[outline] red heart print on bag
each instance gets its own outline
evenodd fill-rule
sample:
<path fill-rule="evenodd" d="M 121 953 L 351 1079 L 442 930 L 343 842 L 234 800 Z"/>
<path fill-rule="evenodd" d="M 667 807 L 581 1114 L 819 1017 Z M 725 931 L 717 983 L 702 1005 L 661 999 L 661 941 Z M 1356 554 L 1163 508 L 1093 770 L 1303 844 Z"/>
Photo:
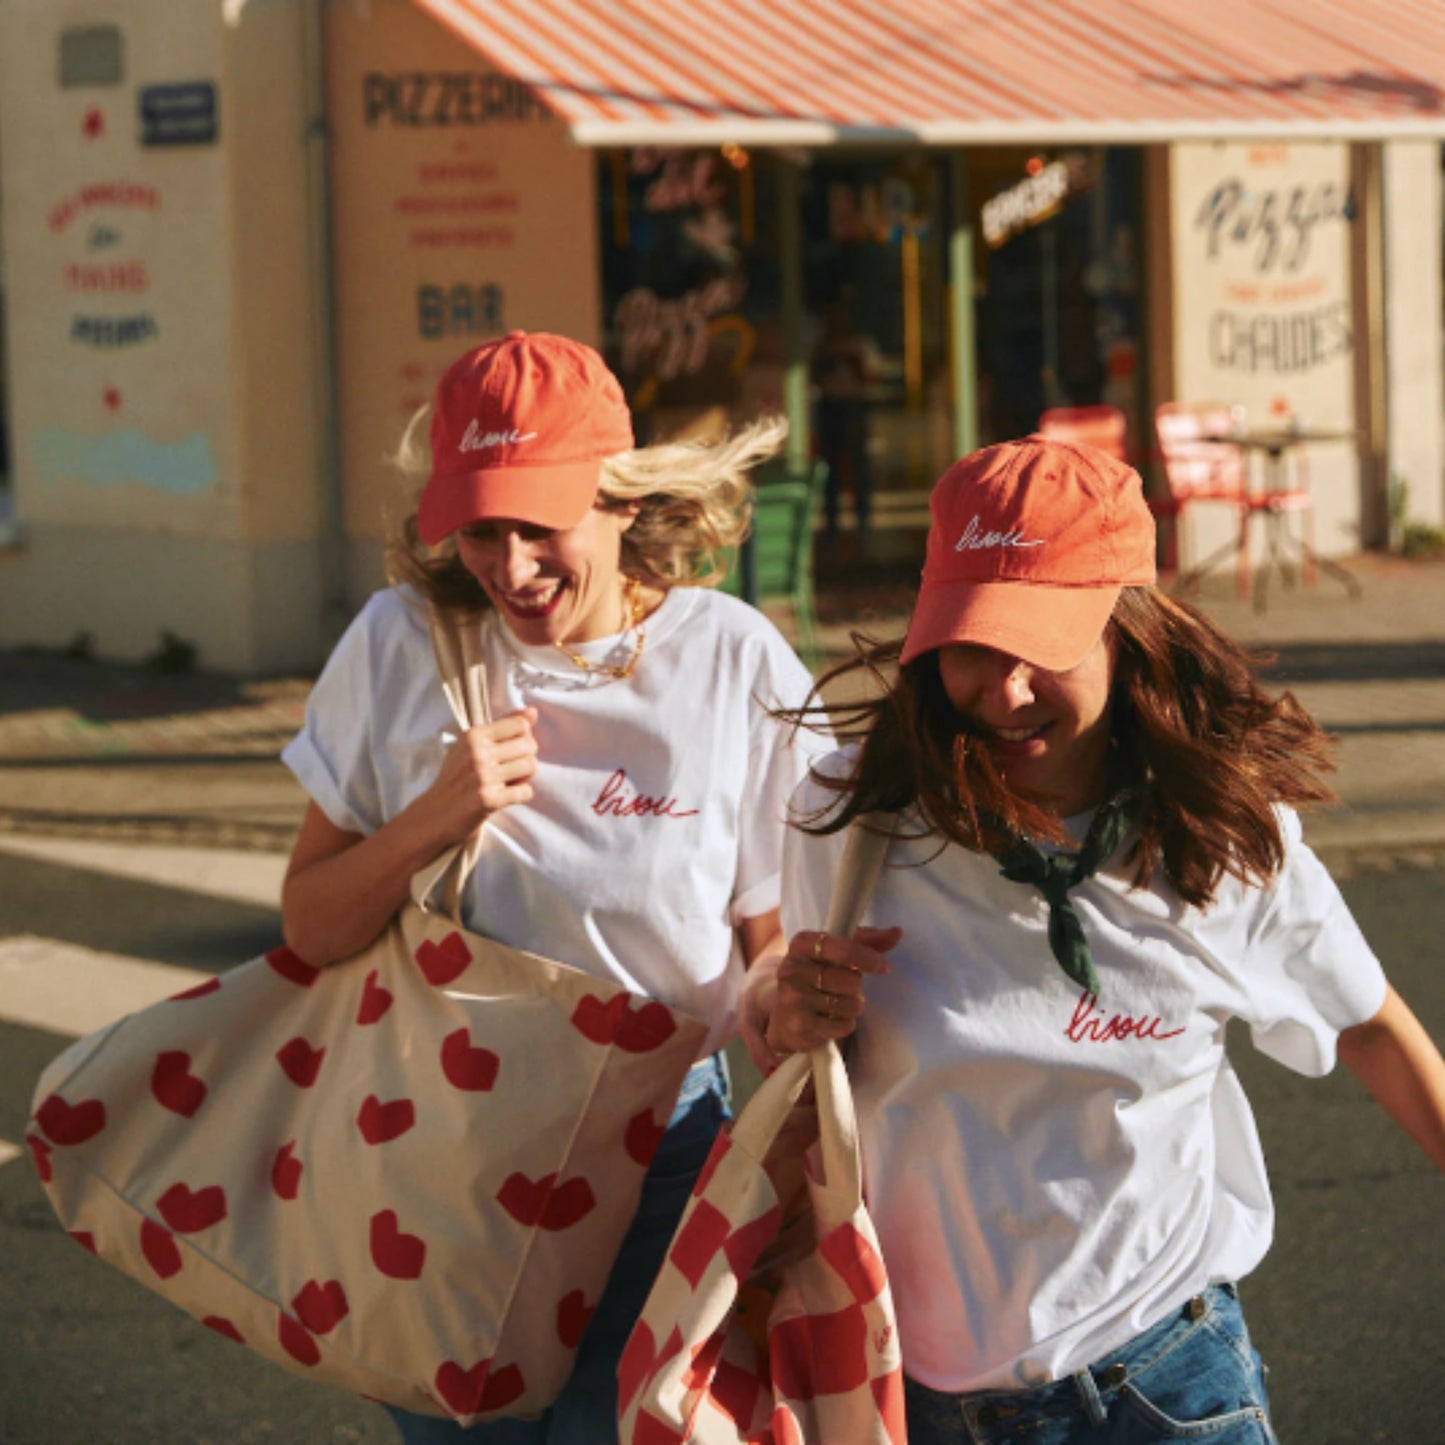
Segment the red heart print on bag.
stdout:
<path fill-rule="evenodd" d="M 460 1090 L 481 1092 L 491 1090 L 495 1084 L 499 1068 L 498 1055 L 485 1048 L 472 1046 L 468 1029 L 462 1028 L 448 1035 L 443 1041 L 440 1057 L 443 1071 L 447 1081 Z"/>
<path fill-rule="evenodd" d="M 315 1085 L 327 1047 L 313 1048 L 306 1039 L 298 1036 L 290 1040 L 278 1050 L 275 1057 L 290 1080 L 300 1088 L 309 1088 Z"/>
<path fill-rule="evenodd" d="M 437 945 L 426 939 L 416 950 L 416 960 L 429 984 L 439 987 L 452 983 L 464 973 L 472 961 L 471 953 L 465 941 L 459 933 L 452 932 Z"/>
<path fill-rule="evenodd" d="M 553 1189 L 547 1200 L 539 1222 L 542 1228 L 551 1231 L 559 1231 L 571 1227 L 592 1211 L 596 1202 L 594 1194 L 587 1181 L 582 1178 L 575 1178 Z"/>
<path fill-rule="evenodd" d="M 295 1141 L 291 1140 L 279 1149 L 273 1161 L 271 1172 L 271 1181 L 274 1192 L 281 1199 L 287 1201 L 295 1200 L 298 1194 L 304 1167 L 303 1162 L 294 1156 Z"/>
<path fill-rule="evenodd" d="M 676 1031 L 676 1021 L 670 1010 L 660 1002 L 649 1002 L 634 1010 L 630 1006 L 621 1010 L 617 1025 L 616 1040 L 618 1047 L 628 1053 L 642 1053 L 649 1052 L 665 1043 Z"/>
<path fill-rule="evenodd" d="M 148 1219 L 143 1222 L 140 1233 L 140 1242 L 143 1255 L 157 1275 L 163 1280 L 171 1278 L 182 1269 L 182 1258 L 172 1233 Z"/>
<path fill-rule="evenodd" d="M 34 1118 L 50 1142 L 59 1146 L 75 1146 L 86 1142 L 104 1129 L 106 1122 L 106 1111 L 100 1100 L 87 1100 L 71 1105 L 57 1092 L 48 1097 L 36 1112 Z"/>
<path fill-rule="evenodd" d="M 426 1257 L 426 1244 L 420 1237 L 403 1232 L 400 1228 L 397 1213 L 393 1210 L 383 1210 L 372 1216 L 370 1223 L 370 1249 L 373 1263 L 382 1274 L 398 1279 L 415 1279 L 421 1276 Z"/>
<path fill-rule="evenodd" d="M 340 1281 L 330 1280 L 323 1283 L 313 1279 L 308 1281 L 292 1300 L 292 1307 L 296 1316 L 309 1331 L 317 1335 L 326 1335 L 349 1313 L 349 1304 Z"/>
<path fill-rule="evenodd" d="M 485 1359 L 467 1369 L 452 1361 L 445 1362 L 437 1371 L 435 1381 L 437 1392 L 446 1406 L 459 1416 L 501 1409 L 521 1396 L 526 1386 L 517 1365 L 509 1365 L 492 1374 L 490 1359 Z"/>
<path fill-rule="evenodd" d="M 158 1054 L 151 1078 L 151 1088 L 154 1098 L 165 1108 L 186 1118 L 194 1117 L 204 1101 L 208 1091 L 206 1085 L 201 1079 L 190 1072 L 191 1059 L 189 1054 L 181 1051 L 167 1051 Z"/>
<path fill-rule="evenodd" d="M 652 1001 L 635 1000 L 639 1006 L 633 1009 L 634 998 L 624 992 L 607 1001 L 596 995 L 587 995 L 577 1004 L 571 1019 L 572 1024 L 590 1041 L 603 1045 L 615 1044 L 626 1053 L 646 1053 L 660 1046 L 676 1031 L 676 1020 L 665 1005 Z"/>
<path fill-rule="evenodd" d="M 51 1162 L 51 1147 L 39 1136 L 26 1132 L 25 1141 L 31 1151 L 37 1175 L 43 1184 L 49 1184 L 53 1178 L 53 1168 Z"/>
<path fill-rule="evenodd" d="M 645 1168 L 649 1166 L 666 1132 L 666 1127 L 657 1123 L 649 1109 L 633 1117 L 627 1127 L 624 1140 L 626 1152 L 637 1163 Z"/>
<path fill-rule="evenodd" d="M 283 1312 L 278 1312 L 278 1341 L 289 1356 L 304 1366 L 313 1367 L 319 1363 L 321 1356 L 319 1347 L 314 1337 L 299 1323 Z"/>
<path fill-rule="evenodd" d="M 288 947 L 283 946 L 266 954 L 265 958 L 268 965 L 281 977 L 303 988 L 311 988 L 322 970 L 307 963 Z"/>
<path fill-rule="evenodd" d="M 404 1098 L 383 1103 L 376 1095 L 369 1095 L 361 1107 L 357 1122 L 363 1137 L 368 1144 L 378 1145 L 395 1140 L 415 1125 L 415 1109 L 412 1100 Z"/>
<path fill-rule="evenodd" d="M 168 1188 L 157 1201 L 157 1210 L 174 1233 L 191 1234 L 212 1226 L 227 1218 L 227 1205 L 224 1191 L 220 1185 L 206 1186 L 194 1191 L 181 1181 Z"/>
<path fill-rule="evenodd" d="M 576 1349 L 595 1312 L 595 1306 L 586 1305 L 584 1292 L 579 1289 L 568 1294 L 558 1303 L 557 1318 L 557 1328 L 560 1341 L 567 1349 Z"/>
<path fill-rule="evenodd" d="M 68 1232 L 73 1240 L 91 1253 L 98 1255 L 98 1248 L 93 1233 L 86 1230 L 73 1230 Z"/>
<path fill-rule="evenodd" d="M 534 1181 L 520 1172 L 508 1177 L 497 1196 L 498 1200 L 511 1216 L 524 1225 L 537 1226 L 550 1231 L 560 1231 L 577 1223 L 595 1208 L 595 1196 L 586 1180 L 579 1177 L 557 1186 L 555 1172 Z"/>
<path fill-rule="evenodd" d="M 220 1335 L 242 1345 L 246 1343 L 244 1338 L 240 1331 L 234 1323 L 224 1317 L 210 1315 L 201 1319 L 200 1323 L 207 1328 Z"/>
<path fill-rule="evenodd" d="M 366 977 L 356 1017 L 356 1023 L 363 1026 L 377 1023 L 392 1006 L 394 995 L 388 990 L 379 984 L 379 970 L 373 969 Z"/>
<path fill-rule="evenodd" d="M 217 991 L 221 988 L 221 979 L 213 977 L 205 982 L 192 988 L 171 996 L 168 1001 L 173 1002 L 193 1000 L 210 994 Z"/>

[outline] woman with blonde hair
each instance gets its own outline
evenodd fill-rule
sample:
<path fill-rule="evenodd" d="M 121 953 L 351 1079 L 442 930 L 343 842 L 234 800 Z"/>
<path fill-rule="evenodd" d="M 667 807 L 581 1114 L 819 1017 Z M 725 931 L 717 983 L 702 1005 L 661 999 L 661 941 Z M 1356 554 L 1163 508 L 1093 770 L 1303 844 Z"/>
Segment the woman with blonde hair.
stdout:
<path fill-rule="evenodd" d="M 807 768 L 809 749 L 772 715 L 805 700 L 812 680 L 779 633 L 755 610 L 702 584 L 717 578 L 719 551 L 740 541 L 746 525 L 747 472 L 780 446 L 783 424 L 761 422 L 724 441 L 636 448 L 622 389 L 593 349 L 555 335 L 515 333 L 467 352 L 440 379 L 424 450 L 414 423 L 402 461 L 425 481 L 391 554 L 396 585 L 373 596 L 342 639 L 313 691 L 303 730 L 283 754 L 311 798 L 286 877 L 282 911 L 288 944 L 314 965 L 350 957 L 377 936 L 405 897 L 411 873 L 486 824 L 464 902 L 464 921 L 486 935 L 615 981 L 706 1021 L 711 1029 L 646 1179 L 642 1201 L 562 1395 L 544 1417 L 472 1427 L 394 1412 L 404 1440 L 596 1444 L 615 1437 L 615 1364 L 727 1106 L 722 1047 L 733 1034 L 744 969 L 776 936 L 785 801 Z M 493 722 L 454 738 L 428 640 L 427 608 L 448 611 L 480 637 Z"/>
<path fill-rule="evenodd" d="M 1386 978 L 1330 877 L 1303 840 L 1296 809 L 1327 800 L 1328 741 L 1291 695 L 1268 696 L 1246 655 L 1198 613 L 1154 588 L 1154 528 L 1137 473 L 1101 452 L 1032 438 L 975 452 L 936 483 L 923 581 L 906 639 L 867 658 L 883 689 L 833 720 L 848 746 L 816 765 L 785 848 L 783 922 L 791 941 L 757 964 L 745 985 L 742 1034 L 765 1069 L 781 1054 L 852 1035 L 850 1061 L 872 1215 L 883 1247 L 899 1321 L 910 1445 L 1020 1440 L 1035 1445 L 1113 1445 L 1191 1437 L 1232 1444 L 1272 1442 L 1263 1372 L 1242 1317 L 1236 1283 L 1259 1264 L 1271 1240 L 1273 1213 L 1259 1135 L 1224 1046 L 1229 1019 L 1246 1022 L 1259 1049 L 1303 1075 L 1320 1075 L 1341 1059 L 1440 1167 L 1445 1168 L 1445 1061 Z M 856 819 L 892 834 L 888 862 L 857 937 L 818 933 L 847 826 Z"/>

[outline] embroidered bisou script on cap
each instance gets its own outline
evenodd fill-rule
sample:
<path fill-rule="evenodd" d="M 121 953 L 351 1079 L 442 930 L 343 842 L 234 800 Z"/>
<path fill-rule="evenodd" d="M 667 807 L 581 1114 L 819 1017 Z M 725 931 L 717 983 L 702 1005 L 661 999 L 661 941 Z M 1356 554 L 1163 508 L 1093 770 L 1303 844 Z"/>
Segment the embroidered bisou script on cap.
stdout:
<path fill-rule="evenodd" d="M 953 642 L 987 646 L 1052 670 L 1064 670 L 1080 662 L 1100 636 L 1121 587 L 1153 583 L 1155 532 L 1138 473 L 1121 461 L 1092 448 L 1032 437 L 983 449 L 956 463 L 937 481 L 930 499 L 931 522 L 920 594 L 902 652 L 902 662 Z"/>

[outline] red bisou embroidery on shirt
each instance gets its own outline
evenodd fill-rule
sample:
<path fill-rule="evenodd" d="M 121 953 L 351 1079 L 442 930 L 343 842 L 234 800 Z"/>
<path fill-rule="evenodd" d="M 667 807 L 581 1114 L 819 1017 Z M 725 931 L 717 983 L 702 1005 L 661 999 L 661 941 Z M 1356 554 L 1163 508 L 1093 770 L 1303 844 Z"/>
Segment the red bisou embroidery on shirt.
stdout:
<path fill-rule="evenodd" d="M 660 817 L 680 819 L 697 815 L 698 809 L 678 810 L 676 797 L 652 797 L 629 790 L 626 769 L 618 768 L 608 779 L 591 805 L 592 811 L 599 816 L 628 817 Z"/>
<path fill-rule="evenodd" d="M 1181 1027 L 1161 1033 L 1162 1017 L 1136 1016 L 1116 1013 L 1105 1019 L 1100 1016 L 1098 998 L 1084 990 L 1080 996 L 1071 1021 L 1064 1031 L 1067 1038 L 1074 1043 L 1122 1041 L 1132 1038 L 1162 1040 L 1173 1038 L 1186 1031 Z"/>

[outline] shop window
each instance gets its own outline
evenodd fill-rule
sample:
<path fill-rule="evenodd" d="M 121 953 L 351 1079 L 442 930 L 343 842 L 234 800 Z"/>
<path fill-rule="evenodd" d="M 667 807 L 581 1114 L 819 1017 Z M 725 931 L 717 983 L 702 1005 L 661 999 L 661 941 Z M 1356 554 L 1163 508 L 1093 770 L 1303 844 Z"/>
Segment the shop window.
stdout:
<path fill-rule="evenodd" d="M 775 184 L 770 158 L 731 146 L 692 150 L 633 149 L 604 152 L 599 158 L 605 351 L 628 396 L 640 442 L 719 432 L 731 424 L 782 408 Z"/>
<path fill-rule="evenodd" d="M 1133 446 L 1147 435 L 1140 412 L 1138 356 L 1142 323 L 1137 260 L 1140 229 L 1140 151 L 1129 148 L 1098 148 L 1053 155 L 992 148 L 969 152 L 970 183 L 977 207 L 977 320 L 981 441 L 985 443 L 1029 434 L 1045 408 L 1113 404 L 1127 413 Z"/>
<path fill-rule="evenodd" d="M 818 155 L 807 171 L 803 189 L 805 260 L 815 447 L 830 467 L 826 530 L 869 529 L 877 493 L 929 486 L 953 458 L 950 405 L 942 170 L 936 156 L 916 151 L 876 158 Z"/>

